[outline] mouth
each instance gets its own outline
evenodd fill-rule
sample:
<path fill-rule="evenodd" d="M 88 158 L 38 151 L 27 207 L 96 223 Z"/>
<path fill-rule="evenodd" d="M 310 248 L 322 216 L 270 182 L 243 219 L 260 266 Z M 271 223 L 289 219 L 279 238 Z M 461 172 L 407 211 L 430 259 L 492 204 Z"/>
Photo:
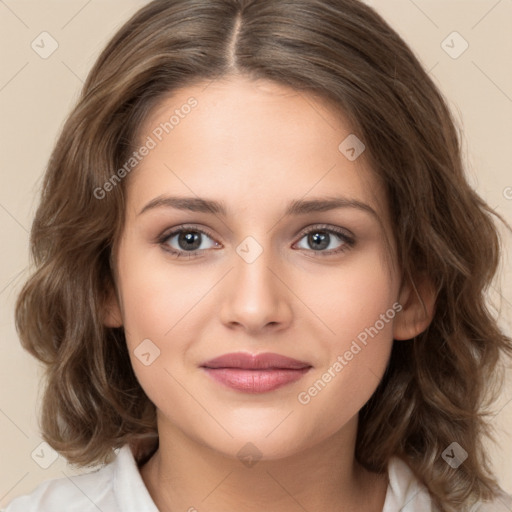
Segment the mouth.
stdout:
<path fill-rule="evenodd" d="M 201 367 L 211 378 L 229 388 L 248 393 L 261 393 L 271 391 L 301 379 L 313 366 L 309 363 L 277 354 L 267 353 L 253 355 L 248 353 L 230 353 L 202 363 Z"/>

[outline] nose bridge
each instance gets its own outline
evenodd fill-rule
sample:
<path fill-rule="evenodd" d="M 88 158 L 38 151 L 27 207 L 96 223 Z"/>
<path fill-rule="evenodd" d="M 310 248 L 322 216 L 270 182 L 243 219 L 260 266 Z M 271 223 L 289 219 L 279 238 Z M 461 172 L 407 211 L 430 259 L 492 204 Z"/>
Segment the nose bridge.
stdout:
<path fill-rule="evenodd" d="M 282 284 L 275 274 L 280 266 L 273 256 L 272 251 L 269 247 L 264 247 L 254 236 L 247 236 L 236 248 L 236 253 L 234 257 L 234 268 L 229 281 L 229 289 L 225 296 L 226 300 L 223 309 L 223 321 L 229 323 L 236 323 L 241 324 L 250 329 L 255 329 L 263 327 L 269 323 L 281 323 L 288 318 L 289 309 L 285 303 L 286 299 Z"/>
<path fill-rule="evenodd" d="M 265 247 L 252 236 L 247 236 L 236 248 L 237 256 L 235 260 L 235 288 L 238 288 L 237 293 L 240 299 L 243 297 L 245 301 L 254 302 L 261 300 L 268 300 L 273 299 L 276 291 L 275 275 L 269 270 L 275 262 L 273 257 L 271 248 L 267 246 Z"/>

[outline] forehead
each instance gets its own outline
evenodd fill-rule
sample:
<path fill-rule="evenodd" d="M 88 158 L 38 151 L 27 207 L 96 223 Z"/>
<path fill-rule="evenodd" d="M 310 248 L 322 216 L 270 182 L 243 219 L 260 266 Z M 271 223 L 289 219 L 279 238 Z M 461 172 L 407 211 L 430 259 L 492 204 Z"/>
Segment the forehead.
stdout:
<path fill-rule="evenodd" d="M 318 96 L 296 90 L 271 81 L 238 77 L 201 83 L 175 91 L 157 104 L 140 128 L 136 147 L 146 144 L 153 147 L 130 175 L 128 197 L 130 203 L 139 205 L 163 193 L 194 195 L 222 200 L 236 209 L 246 208 L 264 198 L 266 207 L 287 203 L 300 197 L 339 194 L 367 202 L 383 214 L 384 200 L 377 179 L 366 165 L 363 152 L 359 158 L 349 159 L 346 152 L 353 145 L 357 151 L 361 149 L 352 128 L 336 107 Z"/>

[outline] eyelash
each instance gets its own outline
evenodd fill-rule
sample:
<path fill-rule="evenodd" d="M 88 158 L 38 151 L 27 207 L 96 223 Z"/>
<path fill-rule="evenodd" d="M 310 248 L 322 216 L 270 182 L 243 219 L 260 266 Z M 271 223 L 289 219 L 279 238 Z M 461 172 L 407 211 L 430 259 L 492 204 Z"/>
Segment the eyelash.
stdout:
<path fill-rule="evenodd" d="M 344 243 L 341 247 L 335 250 L 327 251 L 318 251 L 303 249 L 298 250 L 317 253 L 314 257 L 326 257 L 339 254 L 349 250 L 355 245 L 355 240 L 339 228 L 335 228 L 325 225 L 319 225 L 311 228 L 300 233 L 299 241 L 309 234 L 317 232 L 334 234 Z M 185 232 L 200 233 L 207 236 L 213 240 L 214 238 L 211 233 L 204 229 L 192 226 L 181 225 L 170 233 L 163 234 L 158 238 L 157 242 L 165 251 L 178 258 L 182 257 L 186 257 L 190 259 L 200 256 L 200 253 L 209 249 L 204 249 L 192 251 L 180 251 L 170 248 L 167 242 L 176 235 Z"/>

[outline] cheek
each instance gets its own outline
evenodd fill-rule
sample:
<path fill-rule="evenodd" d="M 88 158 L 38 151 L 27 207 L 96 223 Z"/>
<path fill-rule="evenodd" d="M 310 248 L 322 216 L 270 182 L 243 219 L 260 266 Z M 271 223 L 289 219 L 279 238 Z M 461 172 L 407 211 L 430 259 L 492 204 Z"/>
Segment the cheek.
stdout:
<path fill-rule="evenodd" d="M 319 435 L 323 438 L 332 435 L 353 419 L 374 393 L 385 371 L 388 362 L 393 341 L 388 326 L 379 331 L 370 329 L 361 331 L 366 337 L 363 343 L 358 338 L 340 339 L 337 343 L 332 345 L 327 363 L 316 369 L 315 373 L 306 379 L 295 397 L 299 415 L 302 419 L 301 428 L 311 436 Z"/>
<path fill-rule="evenodd" d="M 169 396 L 183 397 L 183 391 L 177 383 L 186 380 L 189 376 L 189 350 L 191 345 L 201 339 L 212 305 L 205 296 L 214 286 L 218 277 L 212 273 L 195 271 L 192 266 L 181 267 L 166 260 L 165 255 L 156 255 L 156 249 L 148 258 L 148 252 L 138 251 L 135 244 L 130 248 L 126 247 L 119 261 L 121 279 L 120 286 L 123 303 L 123 315 L 127 344 L 133 368 L 137 378 L 147 395 L 156 405 Z"/>
<path fill-rule="evenodd" d="M 173 280 L 172 286 L 157 268 L 138 268 L 134 265 L 123 283 L 124 317 L 126 340 L 132 367 L 138 381 L 151 401 L 159 408 L 164 407 L 169 401 L 176 402 L 183 393 L 176 381 L 183 382 L 185 376 L 181 373 L 179 362 L 184 358 L 186 338 L 180 332 L 180 320 L 190 308 L 189 301 L 178 291 L 181 284 Z"/>
<path fill-rule="evenodd" d="M 394 319 L 400 306 L 396 301 L 396 285 L 382 261 L 376 254 L 369 254 L 351 264 L 331 272 L 321 294 L 319 289 L 310 297 L 313 301 L 312 309 L 320 312 L 319 316 L 330 331 L 320 338 L 321 348 L 326 356 L 313 376 L 305 382 L 296 401 L 313 417 L 319 415 L 325 418 L 325 429 L 333 432 L 351 418 L 368 400 L 375 390 L 386 368 L 393 342 L 392 332 Z M 337 412 L 332 415 L 333 407 Z"/>
<path fill-rule="evenodd" d="M 377 320 L 391 308 L 397 297 L 397 287 L 385 263 L 376 251 L 362 251 L 357 257 L 349 258 L 337 267 L 333 266 L 327 269 L 313 280 L 302 278 L 303 288 L 297 293 L 307 298 L 306 302 L 322 321 L 327 330 L 325 332 L 330 332 L 332 342 L 342 348 L 347 341 L 355 337 L 366 328 L 373 326 Z M 386 335 L 392 331 L 392 321 L 380 327 Z M 395 312 L 391 311 L 388 316 L 394 317 Z"/>
<path fill-rule="evenodd" d="M 179 329 L 178 321 L 189 311 L 193 304 L 197 303 L 204 292 L 190 277 L 190 273 L 184 272 L 178 269 L 171 271 L 170 266 L 163 258 L 155 264 L 142 257 L 138 257 L 135 250 L 126 256 L 121 269 L 124 273 L 122 283 L 122 291 L 124 310 L 124 322 L 131 344 L 136 343 L 138 339 L 151 338 L 158 340 L 165 340 L 171 336 L 174 331 Z"/>

